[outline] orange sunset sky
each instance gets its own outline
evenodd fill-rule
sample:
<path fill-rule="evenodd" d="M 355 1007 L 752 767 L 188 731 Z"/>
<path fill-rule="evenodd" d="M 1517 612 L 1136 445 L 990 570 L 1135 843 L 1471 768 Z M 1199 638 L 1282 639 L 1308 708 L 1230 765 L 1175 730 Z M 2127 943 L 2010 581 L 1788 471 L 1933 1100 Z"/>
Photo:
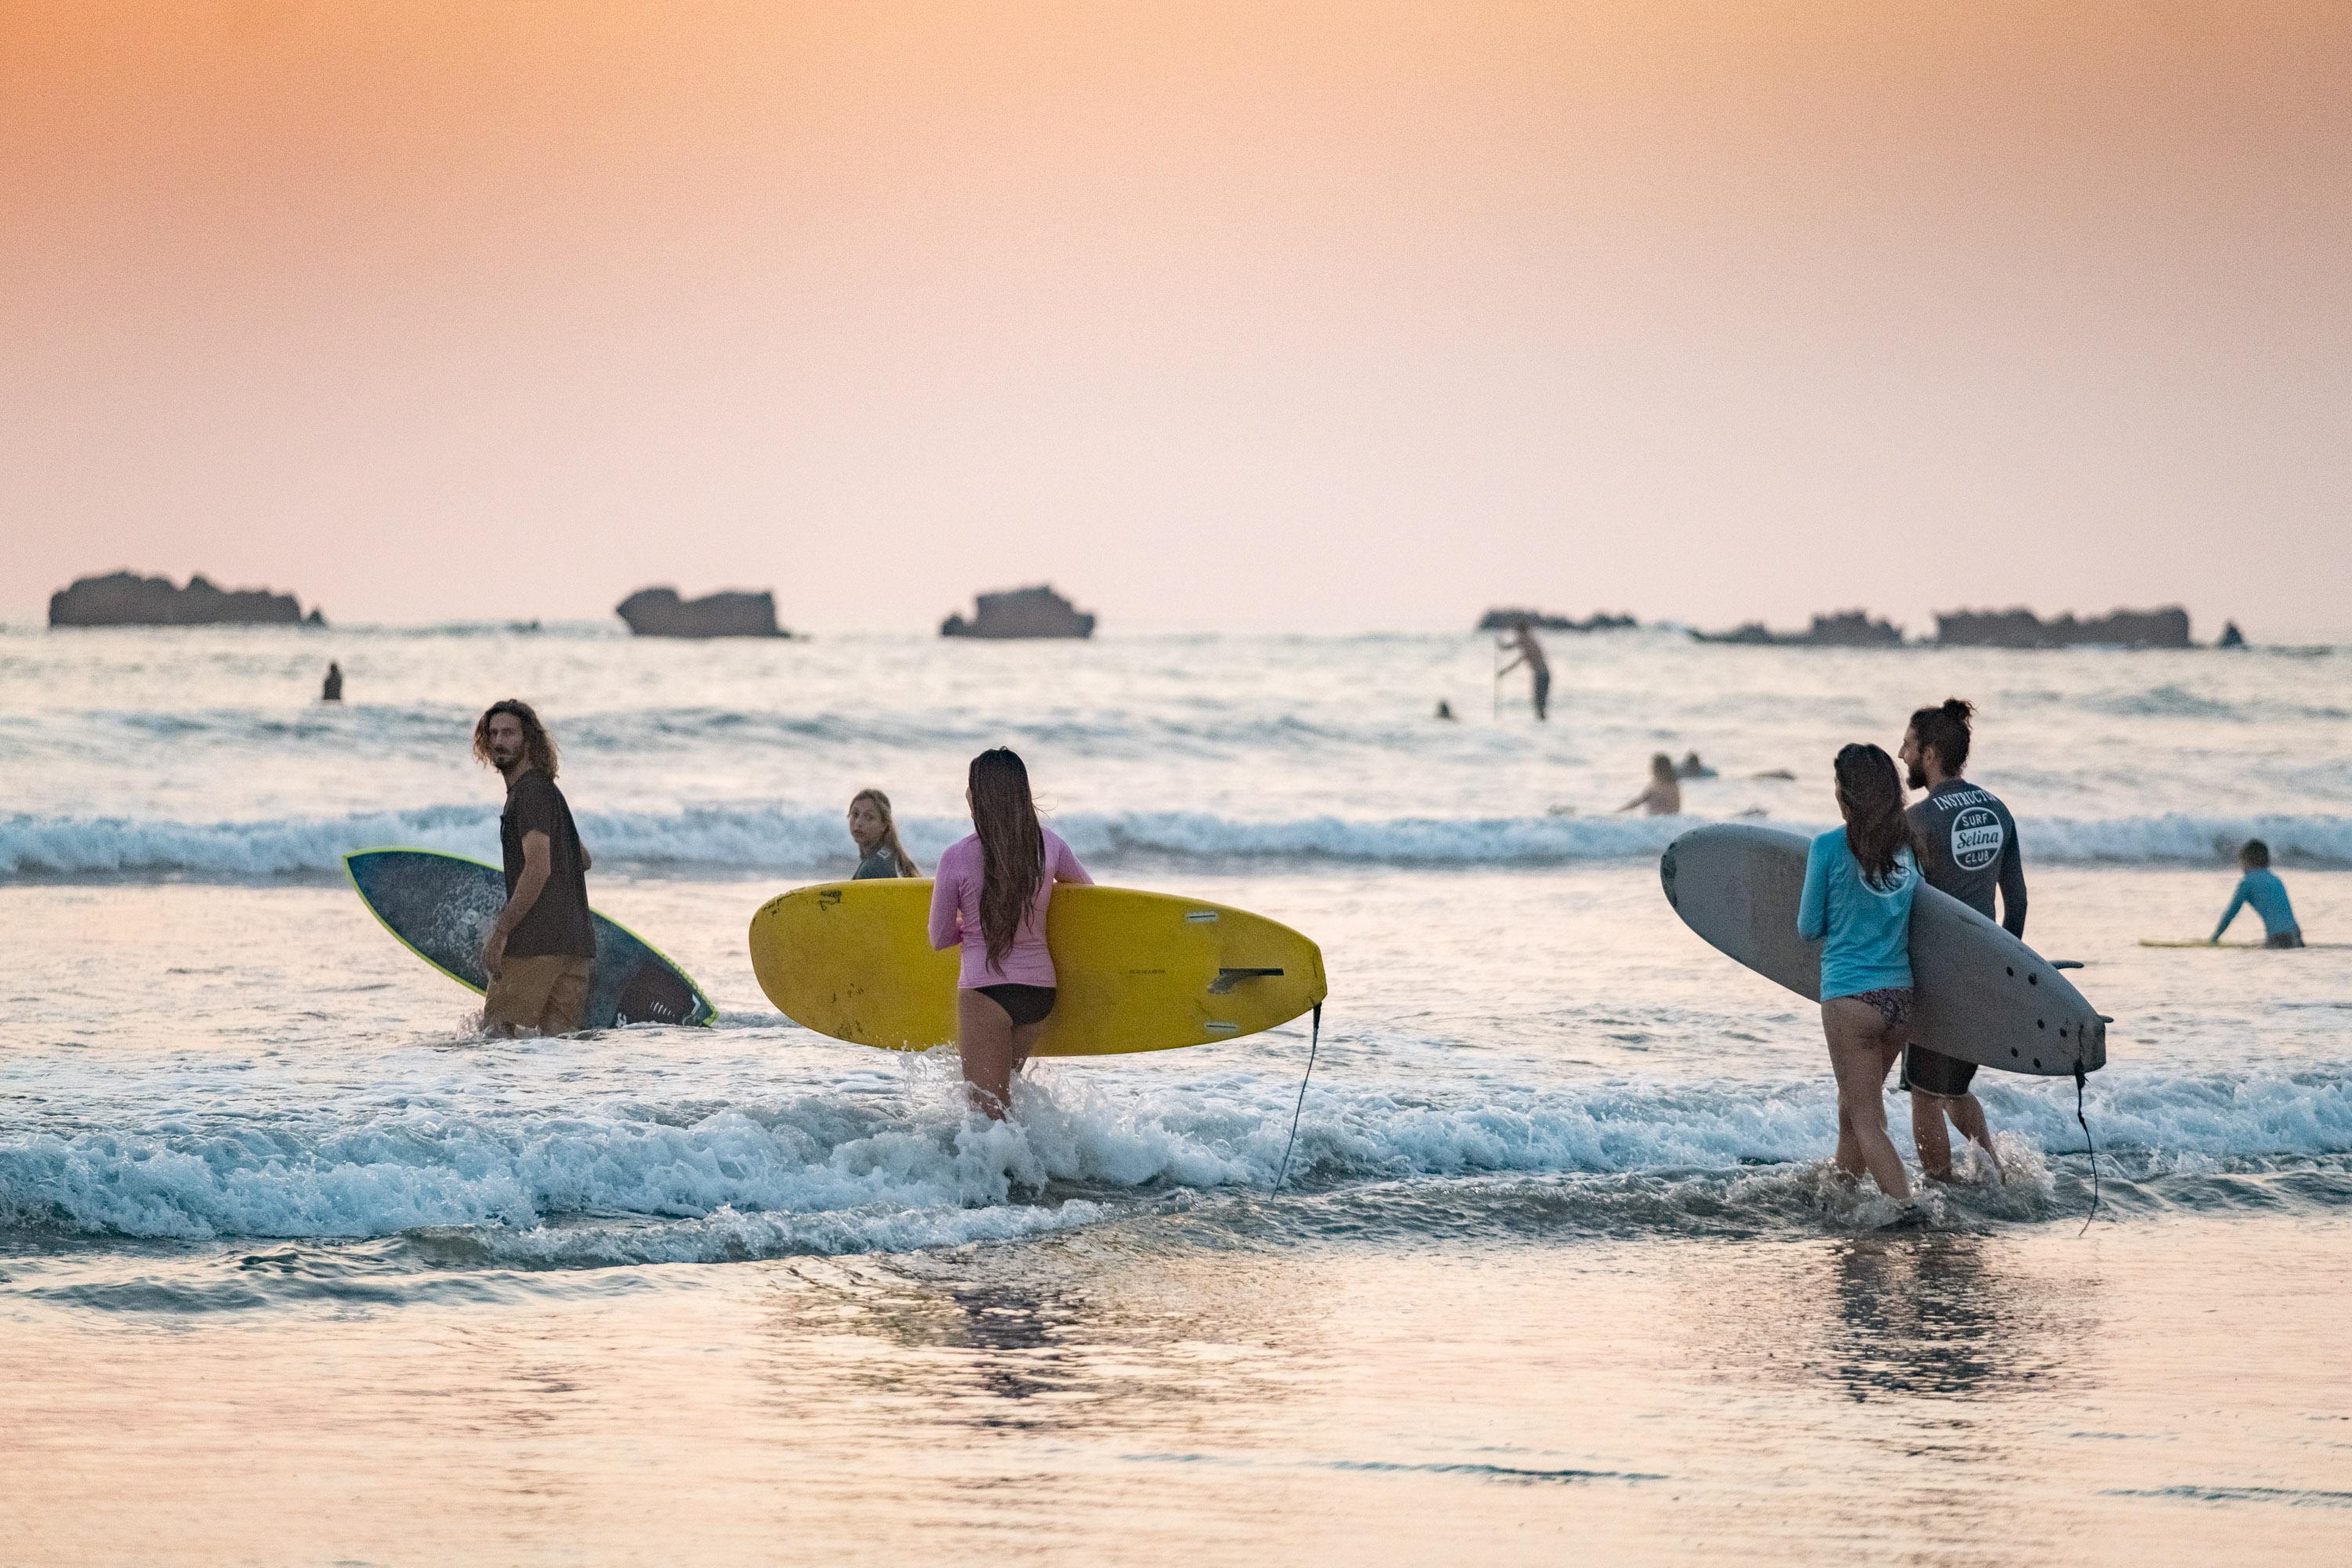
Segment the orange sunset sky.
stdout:
<path fill-rule="evenodd" d="M 824 631 L 926 627 L 980 589 L 1049 577 L 1122 629 L 1459 627 L 1498 601 L 1724 624 L 1863 604 L 1926 630 L 1931 609 L 2026 602 L 2044 611 L 2184 601 L 2209 637 L 2231 615 L 2258 637 L 2352 633 L 2352 6 L 2344 0 L 1748 0 L 894 4 L 0 0 L 0 621 L 32 622 L 73 575 L 121 566 L 295 590 L 341 621 L 599 616 L 636 585 L 774 587 L 786 624 Z"/>

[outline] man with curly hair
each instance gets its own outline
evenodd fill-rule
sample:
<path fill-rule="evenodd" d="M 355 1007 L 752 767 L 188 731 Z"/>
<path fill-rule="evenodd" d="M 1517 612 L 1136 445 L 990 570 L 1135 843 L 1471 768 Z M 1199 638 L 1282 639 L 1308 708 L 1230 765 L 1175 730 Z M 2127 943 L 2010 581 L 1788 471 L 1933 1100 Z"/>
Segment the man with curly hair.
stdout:
<path fill-rule="evenodd" d="M 509 792 L 499 825 L 508 898 L 484 943 L 481 958 L 490 981 L 485 998 L 484 1027 L 509 1037 L 526 1028 L 549 1037 L 574 1032 L 583 1022 L 595 947 L 584 879 L 592 859 L 582 844 L 563 795 L 554 782 L 559 763 L 554 742 L 530 706 L 516 699 L 494 703 L 476 724 L 473 743 L 476 758 L 501 773 Z"/>

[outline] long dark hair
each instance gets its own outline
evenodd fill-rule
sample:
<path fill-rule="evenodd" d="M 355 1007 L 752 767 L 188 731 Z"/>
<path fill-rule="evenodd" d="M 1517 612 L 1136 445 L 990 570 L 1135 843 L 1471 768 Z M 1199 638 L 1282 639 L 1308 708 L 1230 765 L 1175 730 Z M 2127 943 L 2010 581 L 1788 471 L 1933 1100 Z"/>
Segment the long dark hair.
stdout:
<path fill-rule="evenodd" d="M 1898 854 L 1913 845 L 1913 833 L 1904 810 L 1902 784 L 1891 757 L 1874 743 L 1849 743 L 1836 754 L 1834 768 L 1838 799 L 1845 822 L 1848 845 L 1868 884 L 1884 891 L 1898 880 Z"/>
<path fill-rule="evenodd" d="M 983 856 L 981 920 L 988 963 L 1000 967 L 1010 949 L 1045 876 L 1045 847 L 1024 763 L 1014 752 L 999 746 L 974 756 L 967 772 L 971 816 Z"/>
<path fill-rule="evenodd" d="M 530 764 L 545 773 L 551 780 L 557 775 L 559 761 L 556 744 L 530 705 L 520 700 L 509 699 L 498 701 L 486 710 L 476 725 L 473 737 L 473 753 L 484 765 L 493 765 L 488 748 L 488 730 L 491 720 L 501 713 L 513 715 L 521 726 L 525 742 L 525 755 Z"/>

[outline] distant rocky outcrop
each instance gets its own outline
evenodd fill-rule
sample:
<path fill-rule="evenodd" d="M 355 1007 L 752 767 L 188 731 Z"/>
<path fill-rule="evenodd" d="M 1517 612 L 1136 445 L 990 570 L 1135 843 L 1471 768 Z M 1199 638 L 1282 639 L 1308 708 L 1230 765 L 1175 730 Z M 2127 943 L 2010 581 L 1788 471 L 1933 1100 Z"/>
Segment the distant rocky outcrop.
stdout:
<path fill-rule="evenodd" d="M 1045 584 L 1019 589 L 977 595 L 975 616 L 968 622 L 961 614 L 951 615 L 940 626 L 940 636 L 999 638 L 1089 637 L 1097 621 L 1094 615 L 1076 611 L 1071 603 Z"/>
<path fill-rule="evenodd" d="M 321 613 L 314 607 L 306 617 L 294 595 L 260 589 L 223 590 L 201 574 L 193 575 L 184 589 L 163 577 L 149 578 L 127 571 L 79 579 L 52 595 L 49 605 L 50 626 L 247 625 L 326 626 Z"/>
<path fill-rule="evenodd" d="M 640 589 L 616 605 L 616 613 L 636 636 L 694 638 L 730 637 L 790 637 L 777 623 L 772 593 L 723 592 L 685 601 L 673 587 L 662 586 Z"/>
<path fill-rule="evenodd" d="M 1808 630 L 1801 633 L 1775 633 L 1760 622 L 1750 622 L 1728 633 L 1693 633 L 1698 641 L 1713 643 L 1765 646 L 1853 647 L 1892 647 L 1902 646 L 1903 631 L 1894 624 L 1871 618 L 1866 612 L 1857 609 L 1826 616 L 1815 615 Z"/>
<path fill-rule="evenodd" d="M 2041 648 L 2094 646 L 2173 648 L 2191 647 L 2189 616 L 2184 608 L 2170 606 L 2148 611 L 2117 610 L 2103 617 L 2079 621 L 2070 613 L 2045 623 L 2027 609 L 1938 613 L 1937 642 L 1944 646 Z"/>
<path fill-rule="evenodd" d="M 1597 613 L 1584 620 L 1523 608 L 1496 607 L 1487 610 L 1475 629 L 1481 632 L 1507 632 L 1529 626 L 1541 630 L 1585 633 L 1597 631 L 1636 628 L 1639 623 L 1632 616 Z"/>
<path fill-rule="evenodd" d="M 2218 648 L 2242 648 L 2248 646 L 2244 636 L 2234 621 L 2225 621 L 2224 630 L 2215 645 Z"/>

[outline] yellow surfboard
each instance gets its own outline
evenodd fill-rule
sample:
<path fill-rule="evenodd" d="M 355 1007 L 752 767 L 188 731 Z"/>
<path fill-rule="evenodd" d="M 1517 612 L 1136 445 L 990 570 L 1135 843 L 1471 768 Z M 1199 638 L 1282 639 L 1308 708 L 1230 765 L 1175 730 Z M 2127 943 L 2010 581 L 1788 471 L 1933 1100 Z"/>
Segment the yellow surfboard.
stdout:
<path fill-rule="evenodd" d="M 1246 911 L 1198 900 L 1110 887 L 1058 885 L 1052 895 L 1045 931 L 1059 985 L 1055 1009 L 1043 1027 L 1037 1055 L 1073 1056 L 1139 1052 L 1213 1043 L 1259 1032 L 1300 1016 L 1321 1002 L 1327 990 L 1319 948 L 1298 931 Z M 879 1047 L 920 1050 L 955 1041 L 958 950 L 933 951 L 926 931 L 933 883 L 928 879 L 873 879 L 804 887 L 768 901 L 750 922 L 749 951 L 760 984 L 779 1010 L 805 1027 L 844 1040 Z"/>

